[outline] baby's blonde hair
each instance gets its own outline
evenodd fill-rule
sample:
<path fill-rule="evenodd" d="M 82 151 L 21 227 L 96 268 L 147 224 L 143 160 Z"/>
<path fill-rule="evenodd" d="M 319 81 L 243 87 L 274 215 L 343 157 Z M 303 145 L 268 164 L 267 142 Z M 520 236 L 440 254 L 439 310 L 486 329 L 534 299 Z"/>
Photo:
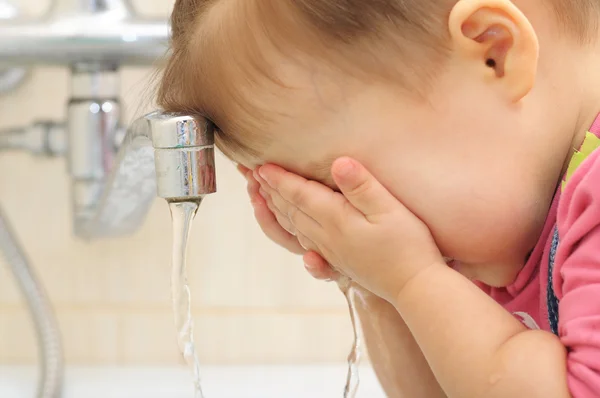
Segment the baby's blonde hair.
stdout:
<path fill-rule="evenodd" d="M 218 126 L 216 145 L 229 157 L 241 154 L 257 157 L 266 144 L 267 136 L 258 133 L 264 129 L 275 111 L 264 104 L 265 95 L 278 96 L 294 95 L 284 91 L 290 89 L 278 76 L 276 68 L 284 59 L 315 60 L 327 63 L 331 67 L 364 79 L 385 79 L 413 92 L 423 92 L 448 53 L 448 36 L 446 20 L 451 9 L 458 0 L 176 0 L 171 19 L 172 27 L 171 54 L 164 71 L 158 92 L 157 104 L 167 112 L 183 112 L 208 118 Z M 585 42 L 597 28 L 597 19 L 589 17 L 600 8 L 600 0 L 547 0 L 557 17 L 558 25 L 580 42 Z"/>

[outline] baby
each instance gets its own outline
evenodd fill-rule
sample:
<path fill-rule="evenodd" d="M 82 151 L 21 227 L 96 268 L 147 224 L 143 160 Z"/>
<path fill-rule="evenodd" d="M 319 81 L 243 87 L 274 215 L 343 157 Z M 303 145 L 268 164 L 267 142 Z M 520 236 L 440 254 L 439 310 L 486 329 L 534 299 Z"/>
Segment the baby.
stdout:
<path fill-rule="evenodd" d="M 600 148 L 600 0 L 177 0 L 173 14 L 172 53 L 161 82 L 158 101 L 163 110 L 207 117 L 217 126 L 216 144 L 246 175 L 257 219 L 268 237 L 304 257 L 307 269 L 318 278 L 350 277 L 365 292 L 361 318 L 373 364 L 389 397 L 600 397 Z"/>

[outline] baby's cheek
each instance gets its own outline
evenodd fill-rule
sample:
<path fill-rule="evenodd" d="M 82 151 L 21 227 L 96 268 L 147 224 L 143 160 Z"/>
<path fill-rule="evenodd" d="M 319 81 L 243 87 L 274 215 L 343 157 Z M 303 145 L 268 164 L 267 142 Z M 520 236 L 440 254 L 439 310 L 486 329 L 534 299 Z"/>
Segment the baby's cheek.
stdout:
<path fill-rule="evenodd" d="M 460 209 L 461 213 L 445 222 L 437 225 L 432 231 L 440 249 L 445 256 L 452 257 L 462 261 L 467 264 L 484 264 L 492 262 L 503 262 L 516 260 L 521 252 L 525 251 L 523 242 L 527 240 L 529 233 L 526 220 L 515 220 L 516 215 L 503 211 L 500 207 L 486 206 L 479 207 L 473 204 L 473 206 Z"/>

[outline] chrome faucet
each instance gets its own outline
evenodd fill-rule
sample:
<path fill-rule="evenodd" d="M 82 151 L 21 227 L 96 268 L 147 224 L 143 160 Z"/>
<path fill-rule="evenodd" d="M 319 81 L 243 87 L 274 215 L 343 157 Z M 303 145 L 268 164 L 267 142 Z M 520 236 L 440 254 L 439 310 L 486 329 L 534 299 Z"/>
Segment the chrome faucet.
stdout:
<path fill-rule="evenodd" d="M 53 2 L 47 14 L 39 20 L 12 19 L 0 24 L 0 68 L 46 65 L 63 65 L 70 68 L 71 91 L 66 121 L 41 121 L 32 126 L 0 131 L 0 149 L 25 149 L 39 154 L 67 156 L 71 183 L 75 234 L 86 239 L 132 232 L 141 224 L 149 206 L 156 194 L 168 200 L 201 200 L 204 195 L 215 192 L 213 125 L 202 118 L 154 112 L 135 121 L 130 128 L 123 128 L 119 91 L 118 69 L 124 65 L 153 65 L 166 54 L 169 31 L 168 22 L 139 18 L 129 0 L 58 0 Z"/>

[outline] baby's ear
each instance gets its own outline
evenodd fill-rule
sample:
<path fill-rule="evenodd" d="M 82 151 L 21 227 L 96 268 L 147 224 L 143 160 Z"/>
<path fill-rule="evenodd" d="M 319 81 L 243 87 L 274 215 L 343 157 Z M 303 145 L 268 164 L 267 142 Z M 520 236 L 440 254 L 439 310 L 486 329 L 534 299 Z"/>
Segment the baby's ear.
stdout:
<path fill-rule="evenodd" d="M 520 10 L 509 0 L 461 0 L 454 6 L 449 19 L 449 28 L 454 49 L 462 60 L 474 65 L 476 71 L 481 71 L 482 76 L 489 79 L 501 89 L 510 101 L 518 102 L 530 92 L 534 84 L 537 72 L 539 52 L 539 45 L 537 36 L 530 22 Z"/>

